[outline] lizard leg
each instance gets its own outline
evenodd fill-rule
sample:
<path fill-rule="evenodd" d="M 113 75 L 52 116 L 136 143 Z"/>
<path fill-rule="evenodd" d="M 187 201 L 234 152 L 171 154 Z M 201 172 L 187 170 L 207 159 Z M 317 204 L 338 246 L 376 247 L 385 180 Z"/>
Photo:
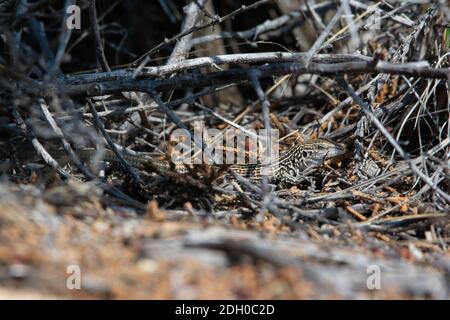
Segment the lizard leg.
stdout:
<path fill-rule="evenodd" d="M 282 182 L 290 184 L 295 185 L 299 184 L 307 179 L 304 175 L 297 175 L 285 174 L 283 177 Z"/>
<path fill-rule="evenodd" d="M 285 174 L 282 178 L 282 182 L 287 184 L 296 185 L 297 185 L 305 181 L 307 181 L 310 185 L 309 189 L 313 189 L 314 190 L 316 186 L 316 181 L 312 178 L 307 175 L 313 171 L 308 170 L 305 172 L 296 172 L 295 174 L 289 173 L 291 174 Z"/>

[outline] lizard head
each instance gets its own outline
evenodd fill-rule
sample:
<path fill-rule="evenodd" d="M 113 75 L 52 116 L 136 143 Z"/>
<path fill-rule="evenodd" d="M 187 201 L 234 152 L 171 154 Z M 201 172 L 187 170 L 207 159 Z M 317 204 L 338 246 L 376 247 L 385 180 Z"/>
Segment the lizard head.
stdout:
<path fill-rule="evenodd" d="M 345 146 L 343 145 L 327 139 L 318 139 L 302 144 L 300 149 L 302 153 L 301 156 L 309 165 L 318 166 L 323 164 L 325 160 L 334 158 L 339 157 L 345 154 L 346 150 Z"/>

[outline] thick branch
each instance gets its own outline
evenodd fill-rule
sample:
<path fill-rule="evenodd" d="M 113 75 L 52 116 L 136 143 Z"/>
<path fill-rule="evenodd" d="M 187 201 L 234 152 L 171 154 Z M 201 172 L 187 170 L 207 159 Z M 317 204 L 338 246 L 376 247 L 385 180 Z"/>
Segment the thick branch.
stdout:
<path fill-rule="evenodd" d="M 210 86 L 218 86 L 235 82 L 247 83 L 249 72 L 258 72 L 261 78 L 266 77 L 280 76 L 288 74 L 316 74 L 332 76 L 339 74 L 359 74 L 376 73 L 399 74 L 414 77 L 450 79 L 450 70 L 447 68 L 432 68 L 421 62 L 414 63 L 394 64 L 381 61 L 374 65 L 368 62 L 334 63 L 336 64 L 315 63 L 305 66 L 305 64 L 296 62 L 286 63 L 274 63 L 258 67 L 234 69 L 226 71 L 204 74 L 195 73 L 176 76 L 168 79 L 157 80 L 137 79 L 126 78 L 113 81 L 90 84 L 73 85 L 61 83 L 58 85 L 45 88 L 26 88 L 30 91 L 38 95 L 42 95 L 42 90 L 55 90 L 71 96 L 83 95 L 94 96 L 117 93 L 124 91 L 137 91 L 150 93 L 156 91 L 158 92 L 176 89 L 199 88 Z"/>

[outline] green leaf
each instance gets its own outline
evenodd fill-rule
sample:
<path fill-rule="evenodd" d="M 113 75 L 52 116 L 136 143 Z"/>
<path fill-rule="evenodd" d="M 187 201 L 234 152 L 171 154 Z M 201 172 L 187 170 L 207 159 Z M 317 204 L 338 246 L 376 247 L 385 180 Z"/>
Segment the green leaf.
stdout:
<path fill-rule="evenodd" d="M 450 48 L 450 28 L 447 28 L 445 32 L 445 36 L 444 37 L 446 46 L 448 47 L 446 48 Z"/>

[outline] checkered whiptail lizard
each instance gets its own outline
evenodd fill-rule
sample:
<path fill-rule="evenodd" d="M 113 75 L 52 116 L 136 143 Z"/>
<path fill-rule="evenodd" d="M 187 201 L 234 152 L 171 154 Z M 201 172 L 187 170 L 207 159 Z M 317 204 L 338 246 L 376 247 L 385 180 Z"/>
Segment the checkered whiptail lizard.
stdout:
<path fill-rule="evenodd" d="M 250 180 L 261 180 L 263 172 L 269 172 L 268 178 L 271 183 L 283 183 L 296 184 L 304 180 L 305 175 L 315 168 L 322 166 L 325 160 L 342 156 L 346 151 L 345 146 L 326 139 L 317 139 L 307 143 L 294 142 L 290 148 L 282 152 L 270 165 L 259 164 L 238 164 L 230 165 L 230 169 L 236 173 Z M 173 170 L 179 173 L 189 173 L 188 164 L 179 163 L 173 164 L 166 161 L 157 160 L 146 153 L 138 153 L 134 154 L 122 152 L 122 156 L 131 166 L 138 167 L 145 163 L 150 163 L 161 172 Z M 96 151 L 93 149 L 83 149 L 77 151 L 78 155 L 83 162 L 92 158 Z M 101 159 L 104 161 L 118 162 L 116 155 L 110 150 L 106 150 Z M 269 169 L 268 171 L 264 171 L 264 169 Z"/>

